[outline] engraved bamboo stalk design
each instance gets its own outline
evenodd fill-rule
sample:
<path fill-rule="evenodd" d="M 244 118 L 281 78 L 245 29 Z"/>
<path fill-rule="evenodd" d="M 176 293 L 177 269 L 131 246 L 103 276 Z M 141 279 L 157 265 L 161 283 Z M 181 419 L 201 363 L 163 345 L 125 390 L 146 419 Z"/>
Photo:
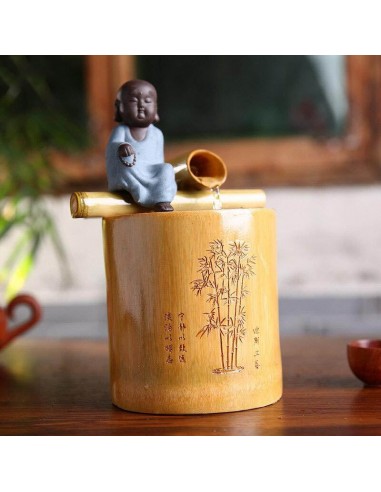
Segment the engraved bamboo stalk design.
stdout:
<path fill-rule="evenodd" d="M 240 259 L 239 257 L 238 264 L 237 273 L 235 297 L 236 298 L 235 303 L 234 315 L 233 330 L 233 339 L 231 355 L 231 366 L 233 366 L 234 350 L 237 333 L 237 301 L 239 297 L 239 281 L 242 274 L 241 273 L 241 266 Z M 237 365 L 237 360 L 236 363 Z"/>
<path fill-rule="evenodd" d="M 246 312 L 242 301 L 248 294 L 244 280 L 255 274 L 253 268 L 255 257 L 248 257 L 249 247 L 245 242 L 239 241 L 229 242 L 229 253 L 227 253 L 221 240 L 216 240 L 210 243 L 209 256 L 199 257 L 199 268 L 202 278 L 197 279 L 192 282 L 192 288 L 199 297 L 205 289 L 209 290 L 206 301 L 212 304 L 211 310 L 205 314 L 208 321 L 197 334 L 200 338 L 211 333 L 217 329 L 219 333 L 219 337 L 221 361 L 221 368 L 214 369 L 214 373 L 220 373 L 240 371 L 244 368 L 238 365 L 238 352 L 239 342 L 243 342 L 245 335 L 245 322 Z M 225 347 L 222 338 L 226 336 Z M 234 317 L 232 316 L 233 310 L 234 303 Z"/>
<path fill-rule="evenodd" d="M 213 254 L 212 258 L 210 258 L 210 264 L 209 262 L 214 278 L 214 288 L 216 297 L 216 301 L 218 314 L 218 323 L 220 327 L 222 323 L 221 320 L 221 315 L 219 299 L 219 294 L 218 287 L 215 270 L 213 267 L 213 259 L 215 259 L 215 255 Z M 222 365 L 223 369 L 225 369 L 225 365 L 223 355 L 223 347 L 222 332 L 220 328 L 220 334 L 219 332 L 220 338 L 221 357 Z"/>

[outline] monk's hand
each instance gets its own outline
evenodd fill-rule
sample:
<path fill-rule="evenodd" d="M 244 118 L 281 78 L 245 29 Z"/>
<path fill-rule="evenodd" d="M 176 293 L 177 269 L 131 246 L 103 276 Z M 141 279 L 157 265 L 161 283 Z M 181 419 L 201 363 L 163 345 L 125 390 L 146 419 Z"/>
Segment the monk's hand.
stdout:
<path fill-rule="evenodd" d="M 124 165 L 128 167 L 131 167 L 135 165 L 136 161 L 136 153 L 134 149 L 131 145 L 127 143 L 124 143 L 119 146 L 118 151 L 118 155 L 120 162 Z"/>

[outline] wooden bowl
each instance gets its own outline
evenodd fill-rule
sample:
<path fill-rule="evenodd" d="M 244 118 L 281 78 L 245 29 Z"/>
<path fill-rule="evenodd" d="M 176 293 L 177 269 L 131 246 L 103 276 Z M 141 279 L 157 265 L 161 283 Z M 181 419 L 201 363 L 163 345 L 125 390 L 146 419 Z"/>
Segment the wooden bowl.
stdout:
<path fill-rule="evenodd" d="M 355 376 L 367 385 L 376 386 L 381 386 L 381 340 L 374 340 L 362 339 L 360 340 L 355 340 L 347 344 L 347 353 L 349 365 Z"/>

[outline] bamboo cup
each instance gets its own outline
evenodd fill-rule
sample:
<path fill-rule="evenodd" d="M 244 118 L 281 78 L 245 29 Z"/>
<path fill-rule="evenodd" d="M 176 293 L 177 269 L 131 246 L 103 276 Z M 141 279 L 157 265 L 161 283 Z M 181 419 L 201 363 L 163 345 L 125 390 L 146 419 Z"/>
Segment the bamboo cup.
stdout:
<path fill-rule="evenodd" d="M 227 175 L 227 169 L 223 160 L 216 154 L 210 151 L 203 149 L 197 149 L 180 156 L 171 162 L 175 172 L 175 178 L 179 189 L 213 189 L 220 186 L 226 181 Z"/>
<path fill-rule="evenodd" d="M 146 209 L 126 200 L 121 194 L 105 192 L 76 192 L 71 195 L 70 204 L 71 213 L 73 218 L 110 217 L 124 216 L 130 214 L 147 212 L 151 212 L 151 209 Z M 261 190 L 220 190 L 218 198 L 225 209 L 238 208 L 261 208 L 265 206 L 266 200 L 265 193 Z M 175 211 L 210 210 L 214 208 L 216 196 L 210 191 L 178 191 L 172 203 Z"/>
<path fill-rule="evenodd" d="M 275 216 L 273 210 L 257 208 L 211 211 L 132 214 L 128 216 L 103 219 L 103 230 L 106 273 L 112 399 L 115 405 L 127 410 L 147 413 L 168 414 L 191 414 L 235 411 L 265 406 L 276 402 L 282 395 L 282 375 L 279 337 L 276 259 Z"/>

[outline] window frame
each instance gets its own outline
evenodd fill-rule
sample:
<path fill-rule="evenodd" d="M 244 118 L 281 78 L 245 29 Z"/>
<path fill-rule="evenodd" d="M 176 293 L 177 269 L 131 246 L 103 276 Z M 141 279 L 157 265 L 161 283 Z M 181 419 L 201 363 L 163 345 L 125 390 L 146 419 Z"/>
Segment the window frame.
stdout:
<path fill-rule="evenodd" d="M 227 164 L 229 173 L 225 187 L 305 186 L 335 184 L 373 183 L 380 180 L 381 140 L 381 93 L 379 89 L 381 78 L 381 55 L 348 55 L 346 60 L 348 115 L 345 131 L 341 137 L 316 138 L 311 136 L 301 136 L 278 138 L 238 138 L 217 140 L 197 139 L 166 143 L 165 152 L 167 162 L 185 152 L 198 148 L 206 148 L 220 155 Z M 94 145 L 85 152 L 76 155 L 52 152 L 52 162 L 62 175 L 62 184 L 64 189 L 104 189 L 106 180 L 104 153 L 108 137 L 113 126 L 113 107 L 116 92 L 122 83 L 136 76 L 136 57 L 131 55 L 93 55 L 85 57 L 85 66 L 89 125 Z"/>

